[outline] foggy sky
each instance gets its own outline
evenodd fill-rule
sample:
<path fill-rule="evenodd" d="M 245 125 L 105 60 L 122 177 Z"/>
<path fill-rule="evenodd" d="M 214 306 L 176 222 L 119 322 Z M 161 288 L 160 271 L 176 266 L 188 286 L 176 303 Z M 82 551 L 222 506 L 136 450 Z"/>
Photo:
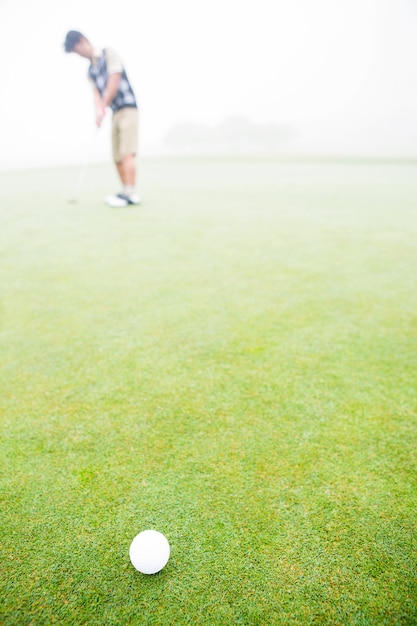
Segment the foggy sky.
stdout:
<path fill-rule="evenodd" d="M 105 160 L 110 154 L 108 135 L 110 118 L 93 146 L 91 140 L 95 129 L 91 89 L 86 79 L 88 62 L 74 55 L 64 55 L 62 45 L 67 29 L 81 30 L 96 46 L 114 46 L 120 53 L 139 100 L 141 125 L 140 143 L 142 155 L 161 152 L 163 139 L 174 125 L 185 122 L 215 127 L 231 116 L 242 116 L 257 124 L 276 124 L 295 128 L 298 136 L 284 149 L 296 153 L 315 153 L 417 156 L 417 12 L 415 0 L 211 0 L 157 0 L 137 2 L 134 15 L 129 0 L 119 0 L 116 16 L 112 5 L 96 0 L 74 0 L 66 5 L 50 0 L 0 0 L 0 53 L 5 65 L 2 72 L 0 167 L 33 164 L 77 162 L 88 152 Z"/>

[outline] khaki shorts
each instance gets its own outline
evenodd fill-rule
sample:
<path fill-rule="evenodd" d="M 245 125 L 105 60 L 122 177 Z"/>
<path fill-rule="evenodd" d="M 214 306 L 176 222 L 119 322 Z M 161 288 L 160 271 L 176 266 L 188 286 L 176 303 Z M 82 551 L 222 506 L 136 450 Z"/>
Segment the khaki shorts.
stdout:
<path fill-rule="evenodd" d="M 125 155 L 131 154 L 136 155 L 138 144 L 138 109 L 131 107 L 126 107 L 115 112 L 112 117 L 112 142 L 113 158 L 116 163 L 120 163 Z"/>

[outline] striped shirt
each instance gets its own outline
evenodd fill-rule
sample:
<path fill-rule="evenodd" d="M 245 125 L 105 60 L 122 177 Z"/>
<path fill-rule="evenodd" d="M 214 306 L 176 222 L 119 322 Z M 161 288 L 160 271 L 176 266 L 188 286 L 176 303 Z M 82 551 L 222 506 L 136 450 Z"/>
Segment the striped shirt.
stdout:
<path fill-rule="evenodd" d="M 94 53 L 94 59 L 89 68 L 88 75 L 90 79 L 98 89 L 99 93 L 103 96 L 107 83 L 109 74 L 120 73 L 121 77 L 116 95 L 112 102 L 110 103 L 110 107 L 114 112 L 127 107 L 137 108 L 137 105 L 134 93 L 119 56 L 113 49 L 109 48 Z"/>

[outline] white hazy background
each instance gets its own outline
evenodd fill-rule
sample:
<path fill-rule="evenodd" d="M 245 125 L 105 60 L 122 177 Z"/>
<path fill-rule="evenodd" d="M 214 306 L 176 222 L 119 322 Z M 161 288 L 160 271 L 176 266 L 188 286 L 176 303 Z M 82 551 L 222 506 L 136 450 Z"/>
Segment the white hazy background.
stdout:
<path fill-rule="evenodd" d="M 0 0 L 0 55 L 2 69 L 0 107 L 0 168 L 79 163 L 87 156 L 99 160 L 110 159 L 109 118 L 94 142 L 94 118 L 91 88 L 86 78 L 88 62 L 76 55 L 63 53 L 63 40 L 68 29 L 81 30 L 97 47 L 113 46 L 120 54 L 139 101 L 141 121 L 140 140 L 142 156 L 165 153 L 167 133 L 178 123 L 190 123 L 212 128 L 237 115 L 256 125 L 271 124 L 293 127 L 295 136 L 281 146 L 284 154 L 366 155 L 371 156 L 417 156 L 417 0 L 209 0 L 150 0 L 136 1 L 74 0 L 64 3 L 51 0 Z"/>

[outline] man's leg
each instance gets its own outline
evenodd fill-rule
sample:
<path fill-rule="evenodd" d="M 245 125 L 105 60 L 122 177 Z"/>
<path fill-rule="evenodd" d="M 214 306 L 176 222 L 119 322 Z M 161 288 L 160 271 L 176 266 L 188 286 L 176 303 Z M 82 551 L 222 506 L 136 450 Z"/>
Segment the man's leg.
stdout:
<path fill-rule="evenodd" d="M 121 181 L 123 185 L 134 187 L 136 182 L 136 160 L 134 154 L 128 154 L 123 157 L 121 161 L 116 163 L 116 167 Z"/>
<path fill-rule="evenodd" d="M 136 177 L 136 160 L 138 125 L 138 113 L 136 109 L 131 109 L 127 108 L 117 112 L 113 116 L 112 140 L 113 150 L 113 156 L 118 174 L 123 186 L 122 192 L 116 196 L 110 196 L 105 200 L 112 206 L 124 206 L 127 204 L 140 204 L 140 199 L 135 189 Z"/>
<path fill-rule="evenodd" d="M 122 161 L 118 162 L 115 162 L 115 165 L 120 179 L 123 185 L 124 185 L 124 172 L 123 165 Z"/>

